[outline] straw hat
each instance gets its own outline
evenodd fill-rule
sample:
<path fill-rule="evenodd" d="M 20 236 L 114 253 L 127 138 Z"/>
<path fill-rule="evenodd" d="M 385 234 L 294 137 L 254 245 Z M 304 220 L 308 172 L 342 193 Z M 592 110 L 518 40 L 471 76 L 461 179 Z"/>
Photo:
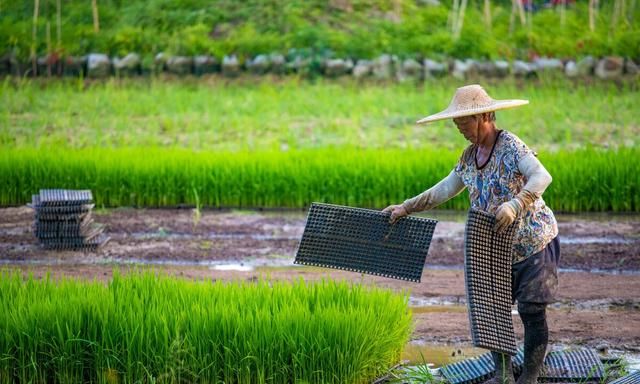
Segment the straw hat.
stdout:
<path fill-rule="evenodd" d="M 509 100 L 493 100 L 480 85 L 475 84 L 458 88 L 449 106 L 445 110 L 418 120 L 416 123 L 421 124 L 446 119 L 473 115 L 488 112 L 517 107 L 522 105 L 529 104 L 528 100 L 513 99 Z"/>

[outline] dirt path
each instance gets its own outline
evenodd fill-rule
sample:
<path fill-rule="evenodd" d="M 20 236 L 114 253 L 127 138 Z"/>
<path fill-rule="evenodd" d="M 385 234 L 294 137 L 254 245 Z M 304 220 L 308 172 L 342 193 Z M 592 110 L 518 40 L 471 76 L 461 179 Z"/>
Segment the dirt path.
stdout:
<path fill-rule="evenodd" d="M 265 276 L 276 279 L 302 278 L 311 280 L 326 277 L 356 281 L 387 287 L 397 291 L 409 290 L 416 323 L 413 339 L 436 343 L 470 343 L 462 270 L 462 240 L 464 225 L 455 214 L 453 220 L 445 213 L 432 215 L 441 220 L 436 228 L 422 282 L 418 284 L 335 270 L 291 266 L 304 226 L 306 212 L 251 212 L 205 211 L 197 223 L 191 210 L 147 210 L 119 209 L 94 213 L 95 221 L 107 224 L 111 241 L 97 253 L 42 251 L 30 229 L 34 213 L 26 207 L 0 209 L 0 263 L 40 275 L 50 271 L 55 275 L 63 274 L 87 278 L 109 279 L 115 262 L 125 272 L 132 264 L 141 262 L 175 275 L 193 278 L 253 280 Z M 640 352 L 640 216 L 615 216 L 608 219 L 599 216 L 575 217 L 560 217 L 562 268 L 558 301 L 549 309 L 550 341 L 569 344 L 607 345 L 621 349 Z M 517 335 L 522 339 L 522 326 L 514 314 Z M 237 264 L 238 270 L 223 270 L 227 264 Z"/>

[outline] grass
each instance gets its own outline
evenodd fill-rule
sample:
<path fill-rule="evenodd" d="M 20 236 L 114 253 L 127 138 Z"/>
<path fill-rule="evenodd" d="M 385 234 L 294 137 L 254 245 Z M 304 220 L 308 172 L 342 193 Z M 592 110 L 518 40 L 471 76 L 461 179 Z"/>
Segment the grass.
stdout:
<path fill-rule="evenodd" d="M 427 189 L 449 173 L 456 163 L 461 151 L 415 149 L 407 150 L 391 149 L 387 150 L 329 149 L 289 151 L 239 152 L 197 152 L 185 149 L 139 148 L 95 149 L 7 149 L 0 152 L 0 205 L 21 205 L 31 201 L 31 195 L 45 188 L 91 189 L 98 207 L 138 206 L 153 207 L 180 206 L 200 207 L 279 208 L 304 208 L 314 201 L 373 208 L 382 208 L 391 203 L 398 203 Z M 554 210 L 567 212 L 600 211 L 636 212 L 640 210 L 640 178 L 635 165 L 640 154 L 638 149 L 601 150 L 590 148 L 568 152 L 540 153 L 540 159 L 555 179 L 544 195 L 545 202 Z M 464 191 L 443 208 L 468 209 L 468 195 Z"/>
<path fill-rule="evenodd" d="M 617 86 L 609 82 L 582 83 L 560 78 L 546 77 L 536 81 L 521 82 L 511 79 L 500 81 L 443 79 L 422 84 L 387 84 L 363 83 L 349 80 L 308 82 L 296 78 L 276 79 L 248 78 L 229 83 L 217 77 L 182 82 L 164 81 L 158 78 L 88 83 L 81 80 L 47 82 L 6 78 L 0 85 L 0 147 L 78 148 L 111 147 L 178 147 L 210 151 L 269 150 L 335 147 L 380 148 L 434 148 L 458 149 L 465 145 L 464 139 L 450 122 L 443 122 L 424 127 L 413 124 L 418 118 L 446 109 L 456 87 L 475 81 L 480 81 L 495 99 L 524 98 L 530 100 L 530 105 L 497 114 L 499 127 L 514 132 L 536 150 L 560 150 L 580 148 L 590 145 L 597 147 L 638 146 L 640 134 L 637 109 L 638 83 L 634 79 Z"/>
<path fill-rule="evenodd" d="M 397 362 L 411 331 L 411 315 L 407 305 L 408 297 L 377 288 L 330 281 L 307 283 L 301 280 L 291 283 L 268 281 L 230 283 L 182 280 L 151 272 L 121 275 L 117 272 L 108 284 L 63 278 L 55 281 L 48 276 L 40 280 L 3 269 L 0 273 L 0 382 L 90 382 L 101 383 L 134 382 L 159 383 L 175 382 L 282 383 L 287 382 L 368 383 Z"/>
<path fill-rule="evenodd" d="M 92 188 L 99 206 L 144 206 L 157 207 L 186 205 L 194 207 L 194 226 L 201 207 L 305 207 L 314 201 L 378 208 L 409 198 L 434 184 L 449 172 L 467 143 L 449 121 L 416 127 L 415 119 L 445 109 L 459 80 L 445 79 L 417 84 L 380 84 L 347 80 L 310 82 L 293 77 L 284 79 L 244 77 L 228 83 L 217 76 L 176 82 L 155 77 L 126 81 L 85 82 L 81 79 L 49 82 L 6 78 L 0 86 L 0 205 L 21 205 L 42 188 Z M 637 80 L 616 85 L 608 82 L 581 83 L 545 75 L 536 81 L 522 82 L 511 79 L 483 84 L 495 98 L 528 98 L 531 105 L 498 113 L 498 127 L 514 132 L 538 152 L 555 180 L 543 197 L 554 210 L 569 212 L 592 211 L 639 211 L 638 175 L 634 167 L 640 133 L 636 103 L 638 96 Z M 464 193 L 443 208 L 467 209 L 468 203 Z"/>

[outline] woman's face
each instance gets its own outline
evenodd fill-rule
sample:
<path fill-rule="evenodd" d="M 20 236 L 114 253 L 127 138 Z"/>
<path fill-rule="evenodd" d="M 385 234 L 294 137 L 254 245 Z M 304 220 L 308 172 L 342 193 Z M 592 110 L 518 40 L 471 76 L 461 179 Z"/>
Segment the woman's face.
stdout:
<path fill-rule="evenodd" d="M 457 127 L 459 131 L 466 139 L 472 143 L 477 143 L 479 130 L 479 119 L 477 115 L 473 115 L 471 116 L 466 116 L 458 118 L 454 118 L 453 121 Z"/>

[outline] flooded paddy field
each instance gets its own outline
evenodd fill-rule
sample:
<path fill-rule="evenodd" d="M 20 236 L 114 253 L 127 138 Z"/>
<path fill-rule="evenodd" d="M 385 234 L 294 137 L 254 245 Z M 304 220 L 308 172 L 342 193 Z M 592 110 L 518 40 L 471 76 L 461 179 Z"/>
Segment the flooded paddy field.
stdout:
<path fill-rule="evenodd" d="M 415 324 L 412 340 L 405 350 L 407 360 L 420 361 L 420 353 L 436 364 L 442 364 L 482 352 L 471 347 L 464 286 L 463 253 L 464 213 L 440 211 L 429 212 L 423 216 L 439 219 L 420 284 L 330 269 L 295 266 L 292 261 L 304 229 L 306 211 L 235 211 L 203 210 L 198 217 L 191 209 L 138 209 L 124 208 L 94 211 L 95 222 L 106 224 L 111 240 L 100 250 L 92 253 L 47 251 L 40 248 L 32 231 L 33 211 L 26 207 L 0 208 L 0 265 L 4 268 L 17 268 L 39 275 L 47 273 L 90 279 L 109 279 L 116 267 L 125 272 L 132 268 L 154 268 L 183 278 L 216 280 L 299 279 L 311 280 L 329 278 L 386 287 L 399 292 L 408 291 Z M 625 354 L 633 361 L 640 352 L 640 215 L 558 215 L 561 244 L 561 266 L 558 302 L 549 307 L 550 344 L 558 345 L 583 345 Z M 514 323 L 517 336 L 522 341 L 522 326 L 514 310 Z"/>

